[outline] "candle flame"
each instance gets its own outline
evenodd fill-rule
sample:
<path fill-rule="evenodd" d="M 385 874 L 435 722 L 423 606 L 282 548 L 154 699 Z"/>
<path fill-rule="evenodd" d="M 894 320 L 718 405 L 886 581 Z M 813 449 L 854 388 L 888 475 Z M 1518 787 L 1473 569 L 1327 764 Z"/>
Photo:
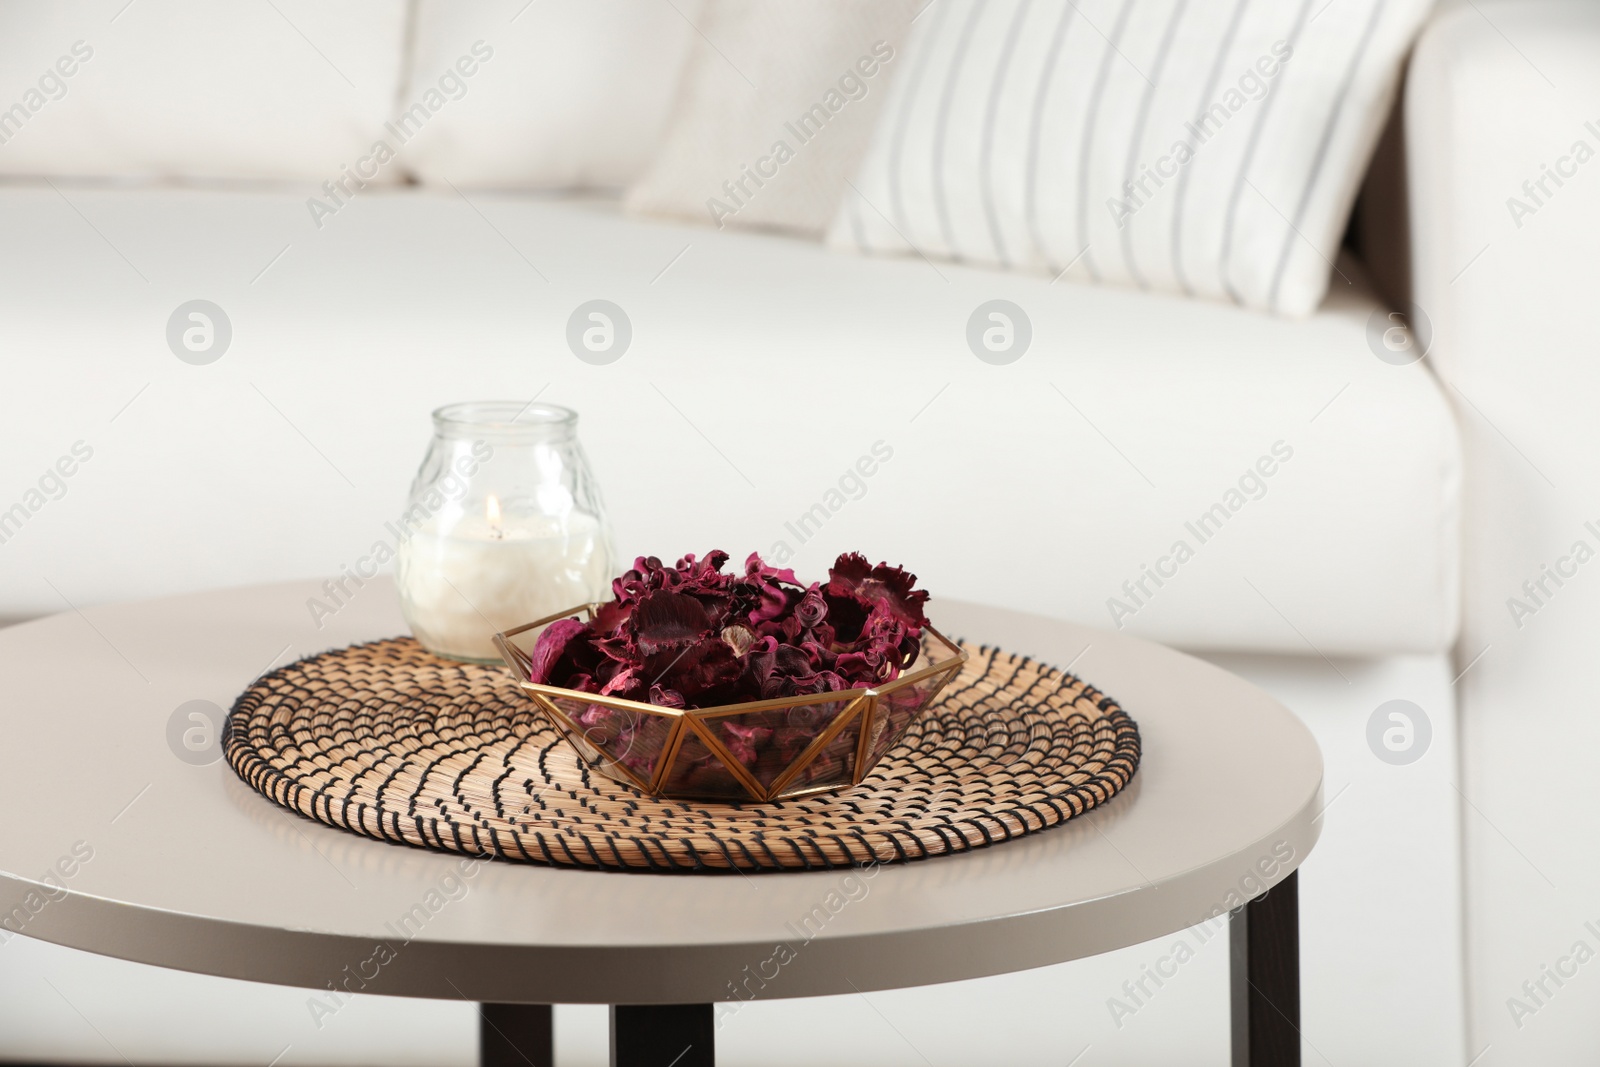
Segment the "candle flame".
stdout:
<path fill-rule="evenodd" d="M 501 524 L 502 514 L 500 504 L 496 496 L 491 494 L 486 497 L 486 519 L 490 527 L 491 535 L 498 538 L 501 534 Z"/>

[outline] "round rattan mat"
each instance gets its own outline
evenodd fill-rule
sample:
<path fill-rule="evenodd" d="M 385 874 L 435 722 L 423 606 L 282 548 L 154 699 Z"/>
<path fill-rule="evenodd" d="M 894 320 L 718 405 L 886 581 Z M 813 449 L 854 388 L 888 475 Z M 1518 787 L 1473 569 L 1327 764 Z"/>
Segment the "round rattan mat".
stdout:
<path fill-rule="evenodd" d="M 242 694 L 230 712 L 224 745 L 228 762 L 245 782 L 278 804 L 307 817 L 366 836 L 416 846 L 522 861 L 596 868 L 667 871 L 816 869 L 910 860 L 980 848 L 1054 826 L 1109 800 L 1134 776 L 1141 755 L 1138 726 L 1113 700 L 1070 674 L 1003 651 L 972 645 L 963 671 L 859 786 L 836 793 L 771 804 L 718 804 L 649 798 L 590 771 L 501 667 L 454 663 L 427 654 L 409 637 L 352 646 L 308 658 L 266 674 Z"/>

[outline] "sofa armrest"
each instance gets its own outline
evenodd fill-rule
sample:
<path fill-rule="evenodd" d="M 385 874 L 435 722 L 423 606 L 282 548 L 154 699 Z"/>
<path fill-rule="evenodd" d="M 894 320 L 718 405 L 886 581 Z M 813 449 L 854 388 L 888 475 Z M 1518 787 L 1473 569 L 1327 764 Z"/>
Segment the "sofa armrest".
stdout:
<path fill-rule="evenodd" d="M 1403 126 L 1410 241 L 1412 324 L 1458 415 L 1462 431 L 1465 485 L 1461 652 L 1462 666 L 1487 647 L 1504 656 L 1526 637 L 1510 609 L 1525 580 L 1571 548 L 1589 520 L 1600 520 L 1600 469 L 1592 462 L 1600 444 L 1600 330 L 1595 326 L 1600 287 L 1600 68 L 1600 7 L 1582 0 L 1478 0 L 1437 16 L 1418 44 L 1407 79 Z"/>
<path fill-rule="evenodd" d="M 1368 199 L 1377 203 L 1388 230 L 1368 224 L 1362 236 L 1381 240 L 1367 255 L 1409 265 L 1404 285 L 1387 292 L 1393 305 L 1409 309 L 1414 333 L 1455 408 L 1462 433 L 1465 478 L 1462 557 L 1462 624 L 1458 648 L 1462 668 L 1491 645 L 1498 658 L 1523 637 L 1507 606 L 1529 576 L 1570 549 L 1588 520 L 1600 520 L 1600 472 L 1592 460 L 1600 448 L 1600 335 L 1594 310 L 1600 289 L 1600 112 L 1600 8 L 1586 0 L 1475 0 L 1440 11 L 1424 31 L 1410 63 L 1398 125 L 1386 135 L 1369 182 Z M 1383 194 L 1385 177 L 1405 195 Z"/>
<path fill-rule="evenodd" d="M 1570 0 L 1477 1 L 1438 17 L 1425 32 L 1411 63 L 1404 118 L 1414 306 L 1432 323 L 1429 359 L 1457 410 L 1464 452 L 1462 628 L 1457 653 L 1460 716 L 1468 1048 L 1489 1065 L 1591 1062 L 1600 987 L 1561 992 L 1560 1006 L 1529 1021 L 1516 1010 L 1526 978 L 1573 943 L 1572 887 L 1600 885 L 1600 857 L 1571 845 L 1600 833 L 1593 797 L 1593 755 L 1600 738 L 1593 697 L 1600 689 L 1600 561 L 1600 417 L 1600 63 L 1600 7 Z M 1538 774 L 1506 774 L 1507 754 L 1537 747 Z"/>
<path fill-rule="evenodd" d="M 1468 376 L 1484 388 L 1546 392 L 1551 382 L 1530 379 L 1530 359 L 1554 373 L 1600 351 L 1592 304 L 1600 287 L 1600 73 L 1600 7 L 1583 0 L 1482 0 L 1440 13 L 1423 34 L 1409 68 L 1403 117 L 1410 231 L 1411 293 L 1419 333 L 1426 333 L 1436 371 L 1465 390 Z"/>

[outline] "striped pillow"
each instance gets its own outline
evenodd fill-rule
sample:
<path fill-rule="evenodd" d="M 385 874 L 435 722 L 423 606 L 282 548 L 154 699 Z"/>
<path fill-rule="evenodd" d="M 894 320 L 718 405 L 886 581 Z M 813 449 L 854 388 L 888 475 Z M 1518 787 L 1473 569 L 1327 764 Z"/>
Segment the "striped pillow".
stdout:
<path fill-rule="evenodd" d="M 1213 298 L 1288 315 L 1308 315 L 1320 303 L 1360 179 L 1392 102 L 1400 65 L 1433 0 L 934 0 L 915 21 L 901 69 L 870 149 L 830 228 L 830 244 L 869 252 L 906 252 Z"/>

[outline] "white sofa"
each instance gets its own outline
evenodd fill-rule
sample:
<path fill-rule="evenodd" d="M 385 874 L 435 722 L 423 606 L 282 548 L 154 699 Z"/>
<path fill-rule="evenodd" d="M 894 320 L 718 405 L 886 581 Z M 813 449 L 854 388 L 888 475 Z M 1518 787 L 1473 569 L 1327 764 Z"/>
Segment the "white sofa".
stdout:
<path fill-rule="evenodd" d="M 435 406 L 454 399 L 532 395 L 574 407 L 624 554 L 791 547 L 796 568 L 817 570 L 845 547 L 906 562 L 937 593 L 1113 627 L 1194 649 L 1266 686 L 1311 723 L 1328 760 L 1326 827 L 1302 881 L 1307 1062 L 1461 1064 L 1582 1062 L 1586 994 L 1582 973 L 1514 1027 L 1504 1002 L 1581 937 L 1599 867 L 1558 847 L 1569 825 L 1522 760 L 1509 776 L 1503 753 L 1529 751 L 1537 779 L 1575 780 L 1588 734 L 1575 675 L 1583 574 L 1513 631 L 1503 601 L 1583 533 L 1585 366 L 1581 318 L 1600 201 L 1579 178 L 1519 231 L 1506 232 L 1503 200 L 1561 148 L 1528 114 L 1583 93 L 1600 22 L 1575 4 L 1480 5 L 1431 25 L 1409 80 L 1402 168 L 1377 166 L 1364 208 L 1366 264 L 1349 255 L 1323 308 L 1298 322 L 1201 302 L 944 265 L 842 256 L 811 242 L 630 218 L 608 200 L 460 191 L 447 185 L 373 187 L 317 229 L 300 185 L 176 187 L 18 178 L 0 187 L 0 420 L 0 615 L 13 620 L 118 599 L 339 571 L 363 555 L 400 508 Z M 0 945 L 0 1061 L 335 1064 L 472 1062 L 475 1019 L 463 1005 L 366 1002 L 318 1030 L 300 992 L 166 973 L 14 938 Z M 1105 1002 L 1164 947 L 1158 943 L 1042 972 L 880 996 L 755 1005 L 719 1041 L 723 1062 L 806 1062 L 786 1035 L 827 1033 L 833 1062 L 1065 1063 L 1089 1045 L 1083 1064 L 1224 1062 L 1226 953 L 1211 951 L 1135 1018 L 1116 1023 Z M 1433 326 L 1430 361 L 1400 366 L 1377 358 L 1368 331 L 1388 310 L 1367 277 L 1401 301 L 1409 279 Z M 966 346 L 967 315 L 993 297 L 1015 301 L 1033 320 L 1033 348 L 1010 367 L 981 363 Z M 593 297 L 617 302 L 633 322 L 633 344 L 616 364 L 592 367 L 566 348 L 567 316 Z M 200 297 L 224 308 L 234 332 L 225 356 L 206 367 L 179 362 L 165 340 L 172 309 Z M 1389 765 L 1368 748 L 1368 718 L 1392 699 L 1411 700 L 1431 721 L 1431 747 L 1416 763 Z M 560 1010 L 563 1063 L 600 1062 L 603 1033 L 592 1009 Z M 880 441 L 894 454 L 842 507 L 823 504 L 845 470 Z M 828 517 L 802 544 L 790 526 L 821 502 Z M 1550 361 L 1546 382 L 1530 383 L 1504 357 Z M 1557 731 L 1532 741 L 1525 706 L 1559 718 Z M 1394 246 L 1409 203 L 1412 272 Z M 1160 562 L 1182 538 L 1195 552 L 1181 565 Z M 1222 503 L 1203 539 L 1186 528 Z M 47 474 L 78 447 L 70 478 Z M 1535 62 L 1567 95 L 1527 75 Z"/>
<path fill-rule="evenodd" d="M 1363 1047 L 1338 1020 L 1414 994 L 1414 976 L 1387 973 L 1384 944 L 1436 962 L 1421 1014 L 1393 1015 L 1387 1043 L 1408 1043 L 1423 1063 L 1458 1031 L 1455 806 L 1443 773 L 1455 757 L 1446 659 L 1456 613 L 1458 447 L 1451 413 L 1427 370 L 1379 362 L 1363 338 L 1373 296 L 1341 293 L 1310 321 L 1290 322 L 1212 305 L 945 267 L 948 285 L 919 262 L 848 259 L 803 242 L 623 219 L 611 205 L 404 190 L 371 199 L 323 246 L 295 247 L 254 286 L 249 278 L 303 223 L 301 198 L 289 193 L 68 189 L 72 202 L 149 275 L 173 274 L 156 298 L 51 189 L 4 189 L 38 256 L 3 333 L 6 352 L 51 351 L 50 360 L 11 359 L 11 428 L 39 448 L 7 455 L 13 482 L 29 479 L 80 437 L 94 449 L 61 497 L 30 517 L 0 552 L 8 610 L 20 614 L 192 588 L 339 571 L 365 553 L 400 507 L 437 402 L 477 396 L 535 396 L 573 406 L 626 555 L 790 543 L 798 568 L 819 568 L 848 546 L 909 561 L 935 591 L 1111 626 L 1106 602 L 1184 536 L 1197 552 L 1125 625 L 1134 632 L 1237 656 L 1314 722 L 1329 756 L 1329 826 L 1304 880 L 1308 1035 L 1319 1048 Z M 1386 767 L 1365 748 L 1365 719 L 1380 702 L 1412 698 L 1436 721 L 1434 751 L 1413 767 Z M 181 364 L 165 346 L 166 306 L 203 294 L 227 309 L 235 330 L 228 354 L 208 367 Z M 998 294 L 1026 308 L 1035 323 L 1034 350 L 1009 368 L 981 364 L 964 343 L 969 309 Z M 580 363 L 563 342 L 570 309 L 596 294 L 621 304 L 634 323 L 632 348 L 609 367 Z M 1293 453 L 1205 545 L 1184 531 L 1280 441 Z M 893 457 L 802 546 L 789 530 L 879 440 Z M 1149 1063 L 1104 1005 L 1138 961 L 1134 952 L 1081 994 L 1086 1020 Z M 37 984 L 40 1034 L 46 1018 L 88 1038 L 79 1058 L 105 1050 Z M 1021 1062 L 1052 1062 L 1061 1049 L 1032 1039 L 1007 1048 Z M 315 1030 L 294 1050 L 312 1061 L 339 1051 Z M 1366 905 L 1399 891 L 1409 902 L 1377 922 Z M 245 249 L 258 250 L 226 285 L 215 267 Z M 293 1025 L 305 1030 L 303 995 L 279 996 Z M 94 316 L 70 309 L 93 272 Z M 1377 866 L 1367 858 L 1384 840 L 1409 843 Z M 1186 1050 L 1188 1025 L 1150 1037 Z M 205 1052 L 248 1058 L 237 1035 Z M 1020 980 L 988 987 L 996 1003 L 1009 1003 Z M 173 237 L 197 211 L 207 227 Z M 552 279 L 542 283 L 501 235 Z M 189 1044 L 154 1045 L 172 1059 Z M 792 1004 L 796 1026 L 815 1007 Z M 61 1049 L 41 1038 L 29 1056 Z"/>

